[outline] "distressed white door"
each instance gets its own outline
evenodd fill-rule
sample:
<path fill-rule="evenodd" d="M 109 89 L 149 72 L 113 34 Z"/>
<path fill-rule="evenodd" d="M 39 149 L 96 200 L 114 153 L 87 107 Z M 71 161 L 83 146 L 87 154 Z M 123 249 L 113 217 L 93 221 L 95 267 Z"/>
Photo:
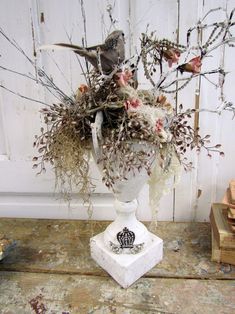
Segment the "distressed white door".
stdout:
<path fill-rule="evenodd" d="M 136 49 L 141 32 L 145 32 L 149 23 L 149 30 L 155 30 L 160 38 L 166 38 L 184 43 L 186 39 L 186 32 L 208 9 L 221 6 L 235 7 L 235 1 L 185 0 L 112 0 L 72 0 L 68 1 L 58 0 L 1 0 L 0 5 L 0 26 L 9 37 L 15 40 L 25 53 L 47 72 L 64 92 L 68 94 L 84 81 L 76 57 L 69 52 L 38 52 L 37 47 L 41 45 L 56 42 L 70 42 L 80 44 L 86 30 L 87 43 L 91 45 L 102 42 L 109 31 L 110 19 L 108 12 L 111 4 L 115 27 L 124 30 L 127 38 L 126 49 L 128 55 L 132 55 Z M 41 120 L 39 110 L 43 105 L 14 95 L 5 89 L 0 89 L 0 216 L 13 217 L 87 218 L 87 212 L 80 199 L 76 197 L 69 208 L 54 192 L 54 174 L 49 168 L 46 174 L 36 176 L 32 168 L 32 158 L 35 152 L 32 146 L 34 135 L 39 132 Z M 221 118 L 204 113 L 200 115 L 199 123 L 202 133 L 211 134 L 214 142 L 223 143 L 225 158 L 214 156 L 211 160 L 205 155 L 190 154 L 195 166 L 191 173 L 183 174 L 181 181 L 176 188 L 162 198 L 158 216 L 159 220 L 207 220 L 211 202 L 221 199 L 229 179 L 235 177 L 234 161 L 235 155 L 235 123 L 227 112 Z M 32 80 L 18 74 L 0 69 L 0 84 L 17 93 L 48 103 L 53 99 L 46 91 Z M 4 37 L 0 35 L 0 66 L 25 74 L 35 73 L 35 69 Z M 115 215 L 112 205 L 112 196 L 97 179 L 97 190 L 93 197 L 94 207 L 93 219 L 112 219 Z M 194 95 L 199 83 L 195 81 L 187 89 L 180 92 L 172 101 L 176 107 L 181 103 L 186 107 L 194 108 L 198 97 Z M 218 100 L 218 93 L 204 80 L 199 95 L 201 107 L 213 108 Z M 138 214 L 140 219 L 148 220 L 152 217 L 148 204 L 148 195 L 146 187 L 140 195 L 141 209 Z M 228 77 L 228 81 L 233 82 L 235 65 L 231 52 L 226 55 L 225 65 L 231 72 Z M 229 83 L 225 86 L 227 99 L 235 99 L 233 84 Z M 140 87 L 146 87 L 146 83 L 139 71 Z M 94 176 L 98 178 L 98 173 L 94 169 Z"/>

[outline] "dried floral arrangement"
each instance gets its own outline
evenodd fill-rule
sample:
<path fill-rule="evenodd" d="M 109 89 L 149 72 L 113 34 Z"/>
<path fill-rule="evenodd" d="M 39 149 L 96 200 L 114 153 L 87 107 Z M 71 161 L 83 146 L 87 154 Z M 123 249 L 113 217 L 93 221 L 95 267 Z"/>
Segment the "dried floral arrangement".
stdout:
<path fill-rule="evenodd" d="M 210 24 L 206 23 L 207 17 L 222 8 L 210 10 L 194 27 L 187 31 L 187 44 L 183 45 L 164 39 L 159 40 L 154 32 L 147 32 L 141 35 L 140 42 L 140 51 L 133 57 L 125 60 L 125 40 L 123 32 L 116 30 L 109 35 L 103 44 L 88 48 L 69 44 L 59 43 L 50 47 L 46 46 L 40 49 L 57 48 L 71 50 L 86 60 L 86 70 L 82 69 L 86 82 L 78 86 L 77 92 L 73 95 L 65 95 L 54 83 L 44 70 L 39 67 L 37 80 L 51 92 L 56 94 L 61 102 L 47 105 L 41 111 L 46 126 L 41 128 L 41 134 L 36 137 L 34 145 L 39 153 L 34 158 L 34 168 L 39 169 L 39 173 L 46 171 L 46 163 L 53 165 L 60 190 L 64 192 L 71 192 L 73 186 L 77 187 L 85 202 L 89 202 L 94 186 L 90 177 L 89 164 L 93 144 L 92 139 L 92 130 L 98 113 L 102 112 L 102 153 L 97 162 L 103 165 L 103 181 L 108 188 L 112 189 L 115 180 L 126 180 L 127 173 L 134 168 L 140 169 L 145 168 L 150 176 L 150 188 L 152 203 L 156 204 L 160 197 L 159 186 L 162 192 L 165 183 L 169 176 L 175 175 L 181 164 L 187 170 L 193 165 L 184 157 L 188 150 L 206 150 L 209 157 L 213 151 L 222 155 L 221 144 L 211 145 L 209 135 L 202 136 L 199 130 L 191 125 L 191 118 L 193 114 L 198 114 L 199 110 L 191 109 L 184 110 L 182 104 L 177 111 L 167 99 L 167 94 L 176 93 L 187 86 L 192 79 L 202 77 L 210 81 L 210 75 L 218 74 L 219 84 L 211 83 L 221 89 L 221 104 L 212 112 L 219 113 L 223 110 L 228 110 L 235 114 L 235 106 L 230 102 L 226 101 L 223 92 L 223 86 L 226 74 L 222 63 L 215 69 L 203 72 L 203 62 L 213 51 L 222 47 L 233 47 L 235 38 L 232 33 L 234 10 L 225 15 L 224 20 Z M 152 89 L 144 90 L 138 88 L 137 76 L 139 67 L 142 62 L 145 76 L 152 85 Z M 150 151 L 133 152 L 131 142 L 146 142 L 151 144 Z M 17 44 L 0 29 L 2 35 L 31 62 L 32 61 Z M 157 161 L 157 168 L 153 170 L 146 157 L 150 154 L 156 155 Z M 113 160 L 118 156 L 122 161 L 118 175 L 113 168 Z M 203 40 L 199 33 L 205 30 L 209 31 L 209 36 Z M 192 33 L 197 33 L 197 43 L 191 43 Z"/>

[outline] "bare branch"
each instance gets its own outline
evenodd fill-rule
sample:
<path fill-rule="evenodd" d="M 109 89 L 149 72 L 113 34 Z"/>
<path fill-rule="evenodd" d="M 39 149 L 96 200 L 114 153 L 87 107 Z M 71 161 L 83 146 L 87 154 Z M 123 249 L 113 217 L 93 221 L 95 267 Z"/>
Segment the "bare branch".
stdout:
<path fill-rule="evenodd" d="M 1 84 L 0 83 L 0 88 L 1 88 L 15 95 L 20 97 L 21 98 L 34 102 L 38 103 L 48 106 L 50 105 L 42 101 L 32 98 L 29 97 L 16 92 L 8 88 Z"/>

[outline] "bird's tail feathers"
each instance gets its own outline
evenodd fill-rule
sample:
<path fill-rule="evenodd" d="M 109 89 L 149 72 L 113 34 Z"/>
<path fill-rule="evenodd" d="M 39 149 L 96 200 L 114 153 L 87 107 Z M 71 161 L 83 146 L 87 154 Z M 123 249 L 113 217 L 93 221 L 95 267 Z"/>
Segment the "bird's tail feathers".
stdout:
<path fill-rule="evenodd" d="M 51 50 L 49 49 L 56 50 L 70 50 L 75 52 L 82 53 L 84 50 L 85 49 L 79 46 L 70 44 L 62 43 L 55 43 L 57 44 L 53 44 L 43 45 L 38 47 L 38 50 Z"/>

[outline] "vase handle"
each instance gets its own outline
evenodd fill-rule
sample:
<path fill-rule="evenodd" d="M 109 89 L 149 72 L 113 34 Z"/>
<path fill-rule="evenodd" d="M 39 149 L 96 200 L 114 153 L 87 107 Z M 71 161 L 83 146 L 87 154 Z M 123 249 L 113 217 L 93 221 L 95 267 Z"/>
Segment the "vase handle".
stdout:
<path fill-rule="evenodd" d="M 96 159 L 96 161 L 98 161 L 100 157 L 101 153 L 101 148 L 99 144 L 99 141 L 102 141 L 102 131 L 103 115 L 102 111 L 99 111 L 96 113 L 95 122 L 91 124 L 92 138 L 93 148 L 94 152 L 94 156 Z"/>

